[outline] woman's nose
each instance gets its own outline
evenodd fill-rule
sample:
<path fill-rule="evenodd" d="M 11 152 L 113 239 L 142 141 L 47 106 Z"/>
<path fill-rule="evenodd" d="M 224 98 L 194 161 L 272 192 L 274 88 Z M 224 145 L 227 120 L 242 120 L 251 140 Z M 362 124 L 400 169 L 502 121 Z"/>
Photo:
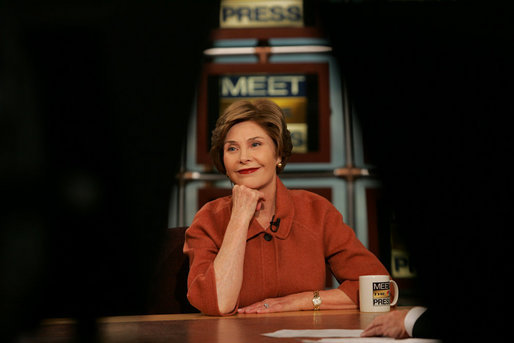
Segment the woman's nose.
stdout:
<path fill-rule="evenodd" d="M 240 162 L 243 163 L 247 162 L 247 161 L 251 160 L 251 155 L 249 150 L 245 148 L 242 148 L 240 151 Z"/>

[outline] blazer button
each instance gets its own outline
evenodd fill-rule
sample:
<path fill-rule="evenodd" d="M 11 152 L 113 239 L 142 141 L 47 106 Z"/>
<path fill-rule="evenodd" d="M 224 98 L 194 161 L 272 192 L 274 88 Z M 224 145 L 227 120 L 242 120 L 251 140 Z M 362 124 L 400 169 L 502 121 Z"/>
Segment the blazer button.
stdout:
<path fill-rule="evenodd" d="M 264 236 L 264 239 L 267 241 L 271 241 L 272 239 L 272 235 L 271 235 L 268 233 L 267 232 Z"/>

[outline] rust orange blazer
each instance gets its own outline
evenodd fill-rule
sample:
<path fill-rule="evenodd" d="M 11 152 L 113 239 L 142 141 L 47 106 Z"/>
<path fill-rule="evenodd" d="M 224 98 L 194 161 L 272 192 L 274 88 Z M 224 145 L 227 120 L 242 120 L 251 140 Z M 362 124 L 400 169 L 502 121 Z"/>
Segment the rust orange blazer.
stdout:
<path fill-rule="evenodd" d="M 358 275 L 375 274 L 389 274 L 378 259 L 361 244 L 350 227 L 343 222 L 342 216 L 328 200 L 316 194 L 301 190 L 288 190 L 277 176 L 276 217 L 281 219 L 278 229 L 263 228 L 256 220 L 252 220 L 248 231 L 244 265 L 243 283 L 239 296 L 238 304 L 232 313 L 236 312 L 238 307 L 243 307 L 268 298 L 279 297 L 301 292 L 325 289 L 326 261 L 340 285 L 339 287 L 358 305 Z M 189 256 L 190 268 L 188 279 L 188 298 L 191 304 L 204 313 L 210 315 L 219 315 L 213 263 L 222 243 L 224 234 L 231 215 L 231 196 L 209 202 L 198 211 L 191 225 L 186 232 L 184 251 Z"/>

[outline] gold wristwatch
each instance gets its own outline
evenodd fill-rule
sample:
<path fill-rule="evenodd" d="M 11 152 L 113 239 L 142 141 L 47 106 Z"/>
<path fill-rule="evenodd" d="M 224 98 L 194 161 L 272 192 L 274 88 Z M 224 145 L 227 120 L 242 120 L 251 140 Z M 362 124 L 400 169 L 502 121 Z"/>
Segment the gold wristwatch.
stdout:
<path fill-rule="evenodd" d="M 321 296 L 320 298 L 319 291 L 314 291 L 313 294 L 313 298 L 312 300 L 314 311 L 318 311 L 320 310 L 320 306 L 322 303 Z"/>

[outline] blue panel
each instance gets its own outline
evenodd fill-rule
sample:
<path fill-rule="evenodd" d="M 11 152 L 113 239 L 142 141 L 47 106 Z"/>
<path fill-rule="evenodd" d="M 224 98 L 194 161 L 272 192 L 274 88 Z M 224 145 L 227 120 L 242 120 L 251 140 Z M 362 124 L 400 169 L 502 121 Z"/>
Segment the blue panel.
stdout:
<path fill-rule="evenodd" d="M 268 40 L 269 45 L 272 46 L 289 46 L 310 45 L 329 45 L 329 43 L 328 39 L 320 38 L 303 38 L 299 37 L 301 38 L 272 38 Z"/>
<path fill-rule="evenodd" d="M 242 63 L 258 63 L 258 57 L 255 55 L 244 55 L 240 56 L 223 56 L 215 57 L 212 62 L 219 63 L 235 63 L 233 64 Z"/>
<path fill-rule="evenodd" d="M 352 108 L 351 112 L 352 114 L 352 131 L 354 159 L 354 165 L 364 168 L 371 169 L 375 167 L 374 165 L 365 162 L 365 158 L 364 147 L 362 133 L 361 124 L 359 118 L 359 116 L 355 114 L 355 108 Z"/>
<path fill-rule="evenodd" d="M 256 39 L 227 39 L 223 40 L 218 40 L 213 43 L 214 47 L 253 47 L 257 46 L 258 40 Z"/>
<path fill-rule="evenodd" d="M 355 196 L 355 229 L 357 236 L 368 249 L 368 209 L 366 203 L 366 188 L 380 188 L 381 186 L 380 182 L 376 180 L 363 178 L 361 179 L 357 179 L 354 184 Z"/>

